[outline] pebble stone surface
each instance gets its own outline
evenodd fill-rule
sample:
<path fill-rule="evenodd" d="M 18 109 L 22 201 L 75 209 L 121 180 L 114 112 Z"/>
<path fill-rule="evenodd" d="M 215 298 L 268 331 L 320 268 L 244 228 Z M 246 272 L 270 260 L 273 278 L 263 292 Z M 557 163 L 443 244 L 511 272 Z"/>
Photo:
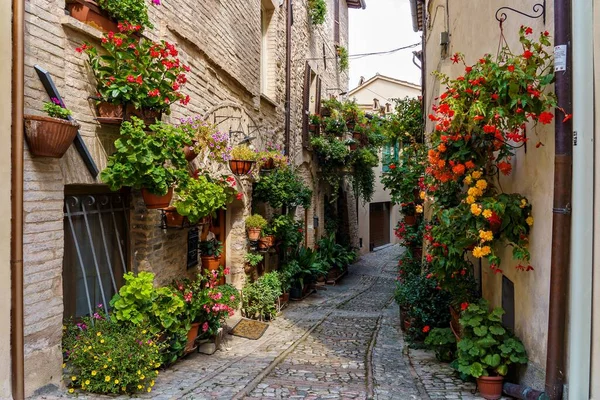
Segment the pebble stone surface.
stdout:
<path fill-rule="evenodd" d="M 399 327 L 398 307 L 393 300 L 397 260 L 402 250 L 397 246 L 391 246 L 364 256 L 350 268 L 349 274 L 334 286 L 328 286 L 301 302 L 292 302 L 276 320 L 272 322 L 262 338 L 257 341 L 226 335 L 221 350 L 210 356 L 194 353 L 160 374 L 152 393 L 137 394 L 135 398 L 164 400 L 239 399 L 396 399 L 400 400 L 425 399 L 482 399 L 474 394 L 474 385 L 461 382 L 448 365 L 437 362 L 431 352 L 409 349 L 405 345 Z M 90 399 L 126 399 L 128 396 L 104 396 L 85 394 L 68 395 L 63 391 L 36 395 L 33 399 L 51 400 L 69 398 Z M 229 326 L 234 326 L 236 319 L 227 322 Z"/>

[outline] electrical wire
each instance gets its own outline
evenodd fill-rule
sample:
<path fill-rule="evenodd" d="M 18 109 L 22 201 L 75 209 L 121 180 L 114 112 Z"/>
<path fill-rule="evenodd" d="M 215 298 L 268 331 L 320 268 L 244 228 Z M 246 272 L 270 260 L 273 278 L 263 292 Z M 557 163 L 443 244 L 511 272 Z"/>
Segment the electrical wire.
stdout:
<path fill-rule="evenodd" d="M 366 53 L 349 55 L 349 59 L 356 59 L 365 57 L 369 56 L 380 55 L 390 54 L 403 50 L 416 47 L 421 45 L 421 42 L 409 45 L 397 48 L 392 50 L 379 52 Z"/>

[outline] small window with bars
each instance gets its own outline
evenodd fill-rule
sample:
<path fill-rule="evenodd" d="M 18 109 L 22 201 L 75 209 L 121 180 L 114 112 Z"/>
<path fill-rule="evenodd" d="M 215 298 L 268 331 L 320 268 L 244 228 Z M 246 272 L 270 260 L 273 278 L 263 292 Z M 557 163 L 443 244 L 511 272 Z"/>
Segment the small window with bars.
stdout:
<path fill-rule="evenodd" d="M 65 191 L 64 210 L 64 246 L 63 277 L 64 317 L 80 317 L 94 312 L 98 304 L 103 304 L 108 310 L 110 300 L 123 284 L 123 275 L 128 269 L 128 230 L 129 196 L 125 193 L 116 193 L 105 190 L 77 187 L 67 187 Z"/>

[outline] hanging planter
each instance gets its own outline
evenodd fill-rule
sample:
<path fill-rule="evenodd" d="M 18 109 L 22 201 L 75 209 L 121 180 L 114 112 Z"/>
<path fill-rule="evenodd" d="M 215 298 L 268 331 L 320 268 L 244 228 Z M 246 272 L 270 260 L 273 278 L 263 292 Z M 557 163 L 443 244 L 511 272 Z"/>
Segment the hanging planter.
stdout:
<path fill-rule="evenodd" d="M 259 239 L 258 244 L 258 248 L 262 250 L 267 250 L 272 247 L 273 247 L 275 240 L 275 236 L 273 235 L 266 235 Z"/>
<path fill-rule="evenodd" d="M 117 32 L 119 31 L 117 22 L 113 21 L 106 12 L 101 9 L 95 1 L 87 0 L 67 0 L 66 5 L 66 9 L 69 14 L 72 17 L 84 23 L 104 32 Z"/>
<path fill-rule="evenodd" d="M 477 386 L 482 397 L 483 397 L 487 400 L 496 400 L 501 398 L 502 394 L 502 389 L 504 377 L 500 376 L 482 376 L 477 379 Z"/>
<path fill-rule="evenodd" d="M 125 109 L 125 120 L 130 121 L 131 117 L 135 117 L 139 118 L 143 120 L 145 125 L 148 126 L 154 124 L 162 119 L 162 111 L 157 110 L 143 107 L 141 109 L 137 109 L 133 104 L 128 104 Z"/>
<path fill-rule="evenodd" d="M 173 189 L 174 188 L 170 187 L 165 195 L 156 195 L 152 193 L 148 190 L 144 188 L 141 189 L 142 196 L 147 209 L 152 209 L 167 208 L 170 204 L 171 200 L 173 196 Z"/>
<path fill-rule="evenodd" d="M 185 159 L 188 161 L 192 161 L 198 156 L 198 152 L 196 151 L 196 147 L 198 142 L 195 140 L 193 140 L 191 145 L 185 145 L 184 148 Z"/>
<path fill-rule="evenodd" d="M 258 241 L 260 238 L 260 236 L 262 229 L 258 228 L 248 228 L 247 233 L 248 231 L 248 239 L 251 241 Z"/>
<path fill-rule="evenodd" d="M 275 168 L 275 163 L 273 158 L 269 158 L 265 161 L 264 161 L 261 167 L 262 170 L 271 170 Z"/>
<path fill-rule="evenodd" d="M 240 176 L 241 175 L 247 175 L 251 170 L 254 164 L 254 161 L 238 160 L 230 160 L 229 165 L 233 174 Z"/>
<path fill-rule="evenodd" d="M 96 119 L 99 123 L 103 124 L 112 125 L 119 125 L 122 123 L 124 116 L 124 106 L 121 104 L 115 104 L 107 102 L 100 102 L 96 105 L 96 109 L 98 117 Z"/>
<path fill-rule="evenodd" d="M 187 225 L 190 225 L 186 217 L 178 213 L 176 207 L 170 206 L 164 209 L 166 222 L 167 227 L 178 228 L 182 228 Z"/>
<path fill-rule="evenodd" d="M 25 137 L 30 151 L 33 155 L 43 157 L 60 158 L 64 155 L 76 136 L 80 126 L 78 123 L 64 119 L 55 118 L 43 116 L 25 115 Z"/>

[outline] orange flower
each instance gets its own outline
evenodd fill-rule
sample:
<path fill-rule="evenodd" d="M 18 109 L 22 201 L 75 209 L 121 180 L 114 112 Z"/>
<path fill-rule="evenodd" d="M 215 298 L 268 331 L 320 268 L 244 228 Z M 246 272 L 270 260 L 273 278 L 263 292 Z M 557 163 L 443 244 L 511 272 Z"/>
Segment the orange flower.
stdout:
<path fill-rule="evenodd" d="M 475 166 L 474 162 L 469 160 L 470 161 L 465 162 L 465 166 L 467 169 L 471 169 L 475 168 Z"/>
<path fill-rule="evenodd" d="M 437 165 L 439 168 L 443 168 L 445 165 L 445 160 L 439 160 L 437 163 Z"/>
<path fill-rule="evenodd" d="M 439 153 L 440 152 L 445 152 L 447 149 L 445 144 L 443 143 L 438 146 Z"/>
<path fill-rule="evenodd" d="M 457 175 L 463 175 L 465 171 L 465 166 L 462 164 L 456 164 L 452 169 L 453 172 Z"/>
<path fill-rule="evenodd" d="M 504 175 L 508 175 L 510 174 L 512 170 L 512 165 L 509 163 L 504 161 L 497 163 L 498 168 Z"/>

